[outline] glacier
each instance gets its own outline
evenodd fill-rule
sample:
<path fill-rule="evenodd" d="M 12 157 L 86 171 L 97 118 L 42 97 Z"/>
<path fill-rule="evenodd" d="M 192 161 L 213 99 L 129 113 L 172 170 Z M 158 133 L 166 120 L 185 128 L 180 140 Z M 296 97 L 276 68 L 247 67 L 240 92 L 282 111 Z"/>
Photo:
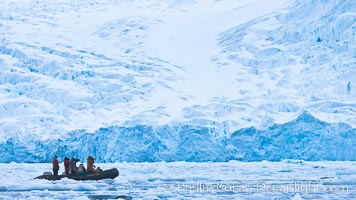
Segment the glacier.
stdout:
<path fill-rule="evenodd" d="M 229 135 L 224 132 L 224 124 L 218 124 L 214 127 L 182 124 L 171 126 L 155 126 L 139 125 L 132 127 L 124 127 L 114 126 L 100 129 L 93 133 L 82 130 L 70 132 L 66 137 L 55 140 L 49 139 L 42 141 L 27 139 L 23 144 L 19 138 L 11 138 L 0 145 L 3 150 L 0 154 L 0 162 L 45 162 L 50 161 L 54 154 L 62 158 L 72 156 L 84 161 L 89 154 L 95 156 L 99 162 L 133 162 L 184 161 L 205 162 L 210 161 L 223 162 L 232 160 L 249 161 L 260 161 L 264 160 L 279 161 L 286 159 L 293 159 L 313 161 L 328 160 L 332 161 L 341 160 L 356 160 L 355 148 L 356 144 L 356 138 L 355 129 L 344 123 L 331 124 L 318 120 L 308 113 L 304 113 L 296 119 L 284 124 L 276 124 L 264 130 L 260 130 L 253 127 L 246 128 L 235 131 L 228 137 L 219 137 L 219 135 Z"/>
<path fill-rule="evenodd" d="M 356 160 L 356 117 L 356 92 L 354 88 L 356 73 L 356 6 L 353 0 L 303 0 L 266 2 L 262 0 L 222 1 L 113 1 L 107 2 L 62 0 L 57 2 L 41 1 L 5 1 L 0 3 L 0 143 L 0 162 L 49 162 L 55 153 L 58 157 L 75 156 L 83 160 L 89 155 L 93 155 L 101 162 L 192 161 L 279 161 L 284 159 L 323 160 Z"/>

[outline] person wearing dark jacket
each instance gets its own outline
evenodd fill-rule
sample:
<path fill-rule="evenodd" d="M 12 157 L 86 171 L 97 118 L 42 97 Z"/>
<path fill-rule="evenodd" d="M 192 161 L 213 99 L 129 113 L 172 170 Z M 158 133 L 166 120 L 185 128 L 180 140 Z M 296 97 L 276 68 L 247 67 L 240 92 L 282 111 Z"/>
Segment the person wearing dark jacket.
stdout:
<path fill-rule="evenodd" d="M 76 175 L 77 171 L 76 162 L 80 160 L 79 159 L 75 159 L 73 156 L 69 162 L 69 165 L 71 173 L 71 175 Z"/>
<path fill-rule="evenodd" d="M 90 155 L 87 159 L 87 172 L 90 173 L 94 173 L 95 172 L 94 165 L 94 160 L 96 159 L 91 156 Z"/>
<path fill-rule="evenodd" d="M 85 175 L 86 174 L 86 170 L 83 164 L 81 163 L 78 168 L 78 173 L 76 174 L 81 175 Z"/>
<path fill-rule="evenodd" d="M 69 169 L 70 171 L 69 162 L 69 158 L 65 157 L 64 159 L 64 163 L 65 173 L 67 175 L 69 175 Z"/>
<path fill-rule="evenodd" d="M 52 161 L 53 172 L 54 176 L 57 176 L 58 174 L 59 169 L 59 165 L 57 156 L 54 156 L 54 157 Z"/>

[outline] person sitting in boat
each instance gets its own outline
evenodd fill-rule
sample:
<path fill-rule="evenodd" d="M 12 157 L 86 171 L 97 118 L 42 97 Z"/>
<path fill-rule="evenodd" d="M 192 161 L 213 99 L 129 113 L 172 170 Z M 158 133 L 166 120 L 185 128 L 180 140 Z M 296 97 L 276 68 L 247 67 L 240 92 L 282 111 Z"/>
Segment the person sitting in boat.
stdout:
<path fill-rule="evenodd" d="M 53 171 L 54 176 L 57 176 L 58 174 L 59 168 L 58 157 L 56 156 L 55 155 L 52 161 Z"/>
<path fill-rule="evenodd" d="M 96 173 L 101 173 L 103 170 L 98 166 L 96 169 Z"/>
<path fill-rule="evenodd" d="M 83 164 L 81 163 L 78 168 L 78 175 L 85 175 L 86 174 L 86 170 Z"/>
<path fill-rule="evenodd" d="M 89 173 L 93 173 L 95 172 L 94 163 L 95 158 L 94 158 L 91 156 L 90 155 L 87 159 L 87 172 Z"/>
<path fill-rule="evenodd" d="M 71 175 L 76 175 L 77 174 L 77 170 L 76 163 L 77 161 L 78 163 L 79 159 L 77 159 L 73 157 L 72 157 L 70 161 L 69 162 L 69 166 L 71 171 Z"/>

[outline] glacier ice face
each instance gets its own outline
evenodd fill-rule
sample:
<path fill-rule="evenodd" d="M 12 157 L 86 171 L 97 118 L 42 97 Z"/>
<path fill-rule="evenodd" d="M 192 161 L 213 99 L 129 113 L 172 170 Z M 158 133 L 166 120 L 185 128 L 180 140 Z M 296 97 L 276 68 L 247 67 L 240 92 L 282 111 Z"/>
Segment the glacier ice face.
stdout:
<path fill-rule="evenodd" d="M 293 121 L 283 124 L 276 124 L 263 130 L 257 129 L 253 127 L 241 129 L 234 132 L 228 137 L 219 137 L 223 129 L 191 125 L 161 126 L 157 127 L 141 125 L 133 127 L 120 127 L 116 126 L 100 129 L 93 133 L 89 133 L 84 130 L 80 130 L 69 133 L 66 137 L 57 140 L 49 139 L 45 141 L 31 140 L 22 143 L 16 138 L 11 138 L 0 145 L 3 150 L 0 154 L 0 162 L 50 162 L 54 154 L 61 158 L 75 156 L 84 162 L 89 154 L 95 156 L 98 162 L 120 162 L 125 161 L 130 162 L 179 161 L 193 161 L 197 162 L 238 160 L 245 161 L 260 161 L 264 160 L 277 161 L 285 159 L 292 159 L 316 161 L 323 160 L 356 160 L 356 129 L 344 123 L 330 124 L 317 119 L 305 112 Z"/>
<path fill-rule="evenodd" d="M 355 108 L 356 22 L 355 2 L 350 0 L 306 1 L 297 0 L 287 3 L 282 0 L 268 2 L 247 0 L 241 4 L 231 1 L 133 1 L 114 1 L 103 3 L 79 0 L 75 2 L 65 0 L 61 2 L 31 1 L 22 2 L 6 1 L 0 3 L 0 105 L 0 145 L 5 151 L 1 153 L 0 162 L 46 162 L 55 154 L 62 156 L 76 156 L 83 159 L 90 153 L 103 162 L 124 161 L 201 161 L 302 159 L 313 160 L 355 160 Z M 258 9 L 268 3 L 268 11 Z M 154 56 L 153 51 L 158 49 L 164 47 Z M 243 15 L 242 19 L 230 18 Z"/>

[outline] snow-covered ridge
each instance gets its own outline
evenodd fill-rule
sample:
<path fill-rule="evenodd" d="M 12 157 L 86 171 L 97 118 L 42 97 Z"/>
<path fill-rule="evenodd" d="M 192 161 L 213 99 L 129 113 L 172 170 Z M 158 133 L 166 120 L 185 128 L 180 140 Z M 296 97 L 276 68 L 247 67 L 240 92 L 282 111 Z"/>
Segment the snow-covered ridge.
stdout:
<path fill-rule="evenodd" d="M 104 4 L 98 4 L 94 1 L 82 1 L 78 2 L 64 1 L 60 2 L 28 1 L 16 2 L 2 2 L 1 25 L 0 61 L 1 66 L 0 81 L 1 90 L 0 121 L 1 132 L 5 135 L 2 140 L 14 134 L 18 134 L 23 137 L 30 135 L 36 135 L 41 138 L 58 137 L 66 132 L 82 128 L 89 130 L 95 130 L 103 126 L 121 123 L 144 111 L 154 109 L 159 106 L 147 104 L 144 109 L 142 105 L 159 91 L 169 91 L 174 90 L 170 84 L 180 78 L 175 71 L 181 68 L 160 59 L 137 55 L 133 56 L 129 54 L 142 43 L 141 38 L 149 27 L 156 22 L 149 18 L 126 15 L 121 12 L 118 17 L 116 12 L 125 10 L 118 1 L 112 5 L 117 9 L 113 11 Z M 122 49 L 124 43 L 128 43 L 129 48 Z M 132 10 L 137 9 L 134 3 Z"/>
<path fill-rule="evenodd" d="M 211 133 L 217 146 L 225 147 L 223 138 L 232 138 L 237 131 L 252 128 L 263 130 L 276 124 L 283 124 L 291 129 L 288 123 L 307 111 L 330 127 L 346 124 L 351 134 L 350 142 L 354 144 L 356 96 L 354 87 L 356 59 L 356 6 L 353 0 L 306 0 L 277 0 L 270 2 L 262 0 L 190 1 L 167 1 L 149 0 L 96 2 L 80 0 L 75 2 L 67 0 L 55 1 L 0 1 L 0 143 L 11 150 L 10 143 L 19 148 L 20 152 L 15 151 L 22 161 L 29 161 L 22 157 L 28 155 L 20 149 L 37 149 L 36 143 L 47 148 L 43 141 L 53 142 L 67 138 L 72 132 L 90 136 L 107 127 L 140 131 L 142 127 L 154 129 L 165 127 L 183 130 L 187 132 L 168 131 L 164 137 L 178 139 L 175 135 L 200 133 L 204 130 L 216 130 Z M 148 159 L 136 153 L 134 160 L 159 160 L 173 156 L 171 160 L 195 160 L 182 154 L 175 156 L 170 154 Z M 29 153 L 36 162 L 50 157 L 41 153 Z M 260 152 L 254 159 L 280 159 Z M 333 154 L 325 159 L 353 159 L 349 154 L 340 157 Z M 179 143 L 172 142 L 156 148 L 174 149 Z M 258 137 L 267 137 L 272 132 L 257 131 Z M 109 143 L 120 151 L 131 146 L 121 146 L 116 143 Z M 297 158 L 314 159 L 310 151 Z M 231 159 L 249 160 L 248 156 L 231 156 Z M 133 137 L 132 146 L 141 142 L 139 137 Z M 104 161 L 110 161 L 109 155 L 99 156 Z M 192 145 L 194 139 L 188 139 L 185 144 Z M 310 127 L 311 132 L 315 133 L 321 130 Z M 350 146 L 346 145 L 345 151 L 355 150 Z M 113 160 L 121 160 L 120 156 L 113 155 Z M 5 156 L 3 161 L 9 162 L 9 156 Z M 77 141 L 82 145 L 86 145 L 85 141 Z M 221 150 L 213 150 L 217 156 Z M 202 148 L 197 154 L 204 155 Z M 318 154 L 315 159 L 324 159 Z M 331 131 L 337 135 L 342 134 L 337 131 Z M 130 159 L 128 154 L 122 160 Z M 212 156 L 210 160 L 220 160 Z M 345 141 L 341 139 L 331 142 Z"/>
<path fill-rule="evenodd" d="M 238 76 L 238 83 L 245 88 L 244 100 L 251 105 L 255 104 L 256 98 L 261 98 L 264 102 L 257 102 L 259 105 L 258 109 L 263 110 L 261 115 L 272 116 L 272 121 L 278 119 L 278 115 L 290 112 L 295 112 L 301 108 L 311 112 L 320 119 L 330 122 L 342 121 L 355 127 L 355 91 L 353 87 L 356 74 L 356 6 L 355 1 L 340 1 L 336 0 L 322 1 L 309 0 L 305 1 L 297 1 L 287 9 L 243 23 L 220 34 L 219 44 L 222 49 L 221 54 L 216 56 L 216 62 L 222 70 L 231 70 Z M 250 84 L 257 86 L 253 89 L 249 88 Z M 240 63 L 244 67 L 237 67 Z"/>

